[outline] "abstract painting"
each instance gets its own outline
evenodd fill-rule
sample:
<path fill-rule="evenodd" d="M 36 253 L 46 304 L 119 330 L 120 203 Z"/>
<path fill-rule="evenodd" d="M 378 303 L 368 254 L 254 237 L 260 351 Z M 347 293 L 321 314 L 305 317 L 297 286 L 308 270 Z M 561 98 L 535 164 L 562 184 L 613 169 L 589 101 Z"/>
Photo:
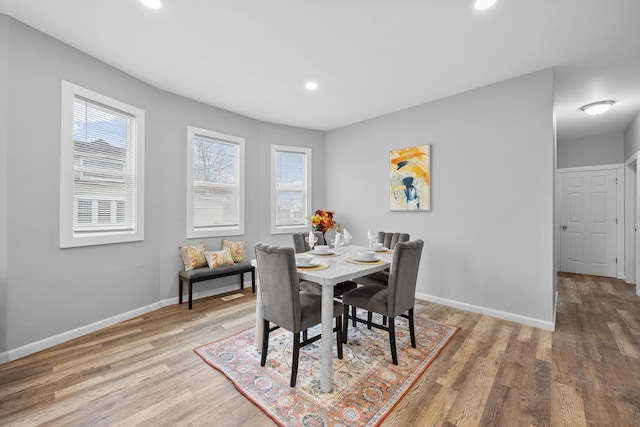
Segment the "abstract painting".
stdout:
<path fill-rule="evenodd" d="M 390 151 L 390 160 L 389 164 L 390 172 L 390 207 L 391 211 L 430 211 L 431 206 L 430 199 L 430 145 L 423 145 L 414 147 L 399 149 Z"/>

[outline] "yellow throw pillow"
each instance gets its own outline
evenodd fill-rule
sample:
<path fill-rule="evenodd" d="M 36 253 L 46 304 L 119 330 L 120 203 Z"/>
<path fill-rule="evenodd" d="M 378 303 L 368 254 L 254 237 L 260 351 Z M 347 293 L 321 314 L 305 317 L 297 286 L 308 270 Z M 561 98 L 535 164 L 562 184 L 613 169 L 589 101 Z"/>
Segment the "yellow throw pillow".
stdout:
<path fill-rule="evenodd" d="M 210 269 L 213 269 L 224 266 L 233 266 L 234 264 L 231 254 L 228 249 L 222 249 L 224 250 L 209 252 L 204 251 L 205 257 L 208 265 Z"/>
<path fill-rule="evenodd" d="M 223 239 L 222 242 L 222 249 L 229 249 L 233 260 L 236 263 L 245 261 L 246 253 L 246 241 L 240 241 L 236 242 Z"/>
<path fill-rule="evenodd" d="M 179 247 L 179 248 L 185 268 L 185 271 L 189 271 L 199 267 L 203 267 L 207 265 L 207 261 L 204 255 L 205 251 L 205 243 L 201 243 L 196 246 L 191 246 Z"/>

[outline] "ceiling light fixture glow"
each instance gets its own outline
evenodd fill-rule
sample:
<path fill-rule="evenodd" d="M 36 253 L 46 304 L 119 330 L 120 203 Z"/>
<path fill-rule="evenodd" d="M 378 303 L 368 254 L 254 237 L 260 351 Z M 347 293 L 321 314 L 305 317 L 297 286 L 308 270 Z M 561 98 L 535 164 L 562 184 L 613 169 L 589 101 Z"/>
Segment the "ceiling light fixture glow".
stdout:
<path fill-rule="evenodd" d="M 610 109 L 615 102 L 611 100 L 606 101 L 601 101 L 588 104 L 581 107 L 580 109 L 586 113 L 590 115 L 599 115 L 604 113 Z"/>
<path fill-rule="evenodd" d="M 141 3 L 146 6 L 152 9 L 160 9 L 162 6 L 162 1 L 160 0 L 140 0 Z"/>
<path fill-rule="evenodd" d="M 313 81 L 308 81 L 310 82 L 305 83 L 305 88 L 308 90 L 313 91 L 318 89 L 318 85 L 317 83 Z"/>
<path fill-rule="evenodd" d="M 481 11 L 485 10 L 493 6 L 496 2 L 496 0 L 476 0 L 474 6 L 476 10 Z"/>

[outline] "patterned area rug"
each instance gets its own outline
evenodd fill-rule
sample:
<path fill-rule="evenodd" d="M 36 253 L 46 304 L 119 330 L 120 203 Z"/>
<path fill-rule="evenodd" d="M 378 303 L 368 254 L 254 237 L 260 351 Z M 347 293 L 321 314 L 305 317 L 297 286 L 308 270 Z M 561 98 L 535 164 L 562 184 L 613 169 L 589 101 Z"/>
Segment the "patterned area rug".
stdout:
<path fill-rule="evenodd" d="M 269 348 L 265 367 L 260 367 L 260 352 L 254 349 L 255 327 L 213 343 L 196 348 L 195 352 L 206 362 L 226 375 L 234 384 L 236 388 L 281 426 L 376 426 L 385 418 L 460 328 L 439 323 L 416 315 L 415 320 L 417 349 L 411 348 L 407 319 L 396 320 L 396 338 L 399 366 L 392 365 L 387 332 L 373 328 L 369 330 L 360 322 L 357 327 L 349 326 L 349 341 L 344 347 L 344 359 L 333 359 L 334 376 L 332 393 L 323 393 L 320 389 L 320 340 L 301 349 L 296 388 L 289 387 L 291 370 L 292 350 L 292 334 L 281 328 L 270 333 Z M 321 332 L 317 326 L 309 330 L 309 337 Z M 360 312 L 359 317 L 366 318 L 366 312 Z"/>

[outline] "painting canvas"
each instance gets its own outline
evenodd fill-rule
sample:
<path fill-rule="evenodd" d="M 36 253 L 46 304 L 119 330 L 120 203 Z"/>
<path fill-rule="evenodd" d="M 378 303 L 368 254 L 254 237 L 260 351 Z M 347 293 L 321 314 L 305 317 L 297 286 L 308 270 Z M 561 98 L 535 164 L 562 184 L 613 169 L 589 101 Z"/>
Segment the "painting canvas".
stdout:
<path fill-rule="evenodd" d="M 400 149 L 390 151 L 390 160 L 389 164 L 390 172 L 390 209 L 393 211 L 429 211 L 431 207 L 430 194 L 430 145 L 424 145 L 413 147 Z"/>

